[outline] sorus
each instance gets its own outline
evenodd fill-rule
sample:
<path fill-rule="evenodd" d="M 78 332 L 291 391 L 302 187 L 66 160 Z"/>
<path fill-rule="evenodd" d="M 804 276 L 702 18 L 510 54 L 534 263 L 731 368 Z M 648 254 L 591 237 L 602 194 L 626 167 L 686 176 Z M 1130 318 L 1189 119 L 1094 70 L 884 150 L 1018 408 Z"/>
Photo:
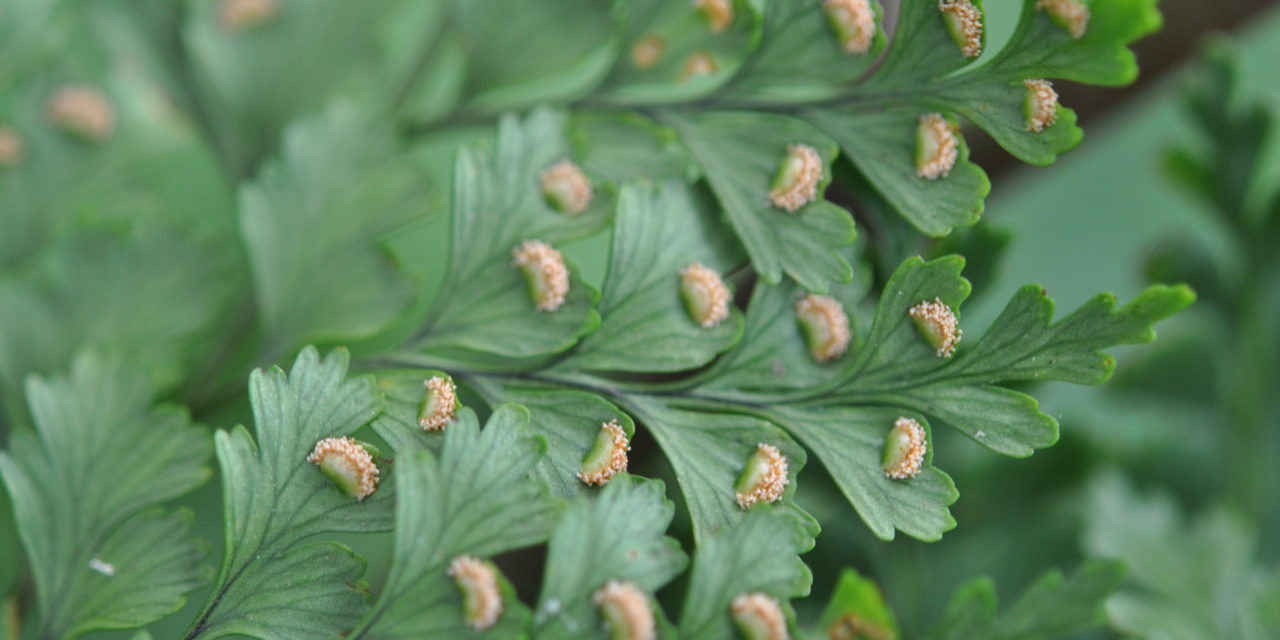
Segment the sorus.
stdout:
<path fill-rule="evenodd" d="M 760 443 L 754 453 L 748 460 L 735 485 L 736 500 L 741 508 L 745 510 L 757 504 L 775 502 L 781 499 L 784 490 L 788 483 L 788 460 L 776 446 Z"/>
<path fill-rule="evenodd" d="M 694 6 L 701 12 L 708 23 L 709 29 L 714 33 L 721 33 L 729 27 L 734 18 L 734 12 L 732 0 L 693 0 Z"/>
<path fill-rule="evenodd" d="M 379 480 L 379 470 L 367 445 L 360 443 L 349 437 L 338 437 L 320 440 L 305 460 L 314 464 L 345 493 L 361 501 L 376 491 Z"/>
<path fill-rule="evenodd" d="M 263 24 L 274 18 L 280 9 L 277 0 L 222 0 L 217 9 L 219 23 L 229 31 L 243 31 Z"/>
<path fill-rule="evenodd" d="M 513 264 L 524 273 L 529 292 L 537 310 L 542 311 L 554 311 L 563 305 L 569 290 L 569 273 L 562 254 L 547 244 L 538 240 L 528 240 L 513 249 Z"/>
<path fill-rule="evenodd" d="M 434 376 L 424 381 L 424 395 L 419 407 L 418 418 L 420 427 L 427 431 L 435 431 L 444 429 L 455 416 L 459 405 L 455 384 L 449 377 L 441 376 Z"/>
<path fill-rule="evenodd" d="M 611 580 L 594 593 L 593 599 L 600 609 L 602 616 L 613 632 L 611 636 L 614 640 L 654 640 L 656 633 L 654 616 L 649 596 L 632 583 L 615 580 Z"/>
<path fill-rule="evenodd" d="M 820 155 L 813 147 L 802 144 L 789 144 L 787 150 L 787 155 L 781 163 L 775 176 L 769 196 L 772 203 L 777 207 L 793 212 L 816 199 L 817 186 L 823 177 L 823 161 Z"/>
<path fill-rule="evenodd" d="M 876 31 L 875 13 L 868 0 L 824 0 L 824 7 L 830 23 L 835 31 L 844 51 L 849 54 L 863 54 L 869 50 L 873 42 Z"/>
<path fill-rule="evenodd" d="M 713 55 L 704 50 L 691 53 L 685 60 L 679 79 L 682 83 L 694 77 L 710 75 L 718 71 L 719 67 Z"/>
<path fill-rule="evenodd" d="M 103 93 L 94 88 L 78 85 L 68 85 L 60 88 L 51 96 L 46 105 L 46 113 L 49 121 L 66 132 L 87 141 L 101 142 L 111 135 L 115 124 L 114 110 Z"/>
<path fill-rule="evenodd" d="M 908 311 L 920 334 L 930 346 L 935 348 L 937 356 L 943 358 L 952 356 L 963 334 L 962 330 L 958 328 L 958 321 L 952 309 L 938 298 L 933 301 L 922 301 L 911 307 Z"/>
<path fill-rule="evenodd" d="M 592 184 L 581 168 L 567 158 L 555 163 L 540 173 L 539 179 L 543 195 L 549 204 L 562 212 L 572 215 L 579 214 L 588 208 L 593 197 Z"/>
<path fill-rule="evenodd" d="M 639 39 L 631 50 L 631 59 L 636 68 L 643 70 L 653 67 L 661 58 L 665 50 L 666 42 L 661 36 L 653 35 L 648 35 Z"/>
<path fill-rule="evenodd" d="M 728 318 L 731 294 L 718 273 L 699 262 L 694 262 L 681 271 L 680 293 L 689 314 L 694 321 L 704 328 L 715 327 Z"/>
<path fill-rule="evenodd" d="M 1079 39 L 1086 33 L 1090 17 L 1090 11 L 1087 4 L 1079 0 L 1038 0 L 1036 7 L 1047 12 L 1054 23 L 1066 29 L 1073 39 Z"/>
<path fill-rule="evenodd" d="M 950 36 L 959 48 L 963 56 L 971 58 L 979 56 L 982 50 L 983 24 L 983 16 L 980 10 L 968 0 L 940 0 L 938 5 Z"/>
<path fill-rule="evenodd" d="M 882 455 L 882 465 L 886 477 L 894 479 L 905 479 L 918 476 L 922 470 L 927 450 L 927 439 L 925 430 L 916 420 L 900 416 L 885 437 Z"/>
<path fill-rule="evenodd" d="M 930 180 L 947 176 L 954 166 L 958 157 L 958 138 L 954 125 L 937 112 L 921 115 L 917 129 L 915 162 L 918 176 Z"/>
<path fill-rule="evenodd" d="M 453 578 L 463 597 L 464 605 L 464 613 L 468 626 L 478 631 L 484 631 L 494 626 L 504 609 L 496 571 L 489 563 L 470 556 L 463 555 L 453 559 L 448 568 L 447 575 Z"/>
<path fill-rule="evenodd" d="M 847 350 L 851 337 L 849 319 L 841 303 L 828 295 L 809 294 L 796 303 L 795 310 L 812 357 L 819 362 L 825 362 L 838 358 Z"/>
<path fill-rule="evenodd" d="M 22 160 L 24 152 L 23 143 L 21 138 L 16 131 L 8 127 L 0 126 L 0 166 L 11 167 L 16 165 Z"/>
<path fill-rule="evenodd" d="M 1026 122 L 1027 131 L 1037 133 L 1042 131 L 1056 122 L 1057 116 L 1058 96 L 1050 81 L 1043 79 L 1026 79 L 1023 83 L 1027 90 L 1024 99 L 1023 109 Z"/>
<path fill-rule="evenodd" d="M 584 483 L 595 486 L 604 486 L 614 475 L 627 469 L 630 445 L 624 430 L 616 419 L 602 424 L 592 447 L 582 460 L 578 477 Z"/>
<path fill-rule="evenodd" d="M 738 594 L 731 603 L 732 616 L 743 637 L 749 640 L 787 640 L 789 636 L 786 617 L 777 599 L 760 592 Z"/>

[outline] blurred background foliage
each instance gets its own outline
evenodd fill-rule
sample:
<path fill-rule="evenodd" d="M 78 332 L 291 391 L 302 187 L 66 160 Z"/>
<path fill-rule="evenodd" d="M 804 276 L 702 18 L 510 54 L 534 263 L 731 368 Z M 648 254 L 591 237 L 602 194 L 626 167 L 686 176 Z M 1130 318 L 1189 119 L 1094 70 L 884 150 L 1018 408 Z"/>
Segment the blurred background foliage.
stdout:
<path fill-rule="evenodd" d="M 878 540 L 856 519 L 818 465 L 809 466 L 798 501 L 825 524 L 816 548 L 804 558 L 814 570 L 814 594 L 828 594 L 849 565 L 881 586 L 906 636 L 920 636 L 935 623 L 953 589 L 979 575 L 991 575 L 1006 602 L 1049 567 L 1075 567 L 1086 557 L 1116 557 L 1129 565 L 1125 588 L 1108 605 L 1112 628 L 1096 637 L 1266 638 L 1280 626 L 1280 295 L 1275 220 L 1280 218 L 1280 144 L 1271 121 L 1280 110 L 1280 14 L 1262 2 L 1165 2 L 1166 30 L 1138 47 L 1146 80 L 1118 97 L 1064 84 L 1063 102 L 1077 108 L 1089 131 L 1084 145 L 1046 170 L 1010 166 L 975 134 L 974 153 L 996 184 L 981 225 L 936 242 L 923 240 L 900 220 L 869 207 L 858 211 L 860 231 L 881 277 L 906 254 L 957 251 L 968 256 L 977 294 L 965 307 L 966 330 L 978 336 L 1018 285 L 1038 281 L 1068 310 L 1104 288 L 1128 300 L 1150 282 L 1186 280 L 1198 290 L 1200 303 L 1162 326 L 1160 341 L 1141 350 L 1118 350 L 1117 379 L 1105 389 L 1046 384 L 1036 394 L 1062 424 L 1062 442 L 1025 460 L 1006 462 L 946 429 L 936 432 L 939 463 L 962 481 L 963 497 L 952 509 L 960 526 L 936 543 Z M 32 96 L 47 94 L 55 80 L 107 78 L 124 144 L 89 148 L 50 135 L 30 171 L 0 173 L 0 319 L 0 390 L 7 422 L 25 420 L 17 392 L 23 375 L 63 369 L 77 345 L 67 338 L 99 331 L 125 337 L 119 346 L 147 362 L 170 397 L 189 403 L 201 423 L 222 427 L 249 420 L 247 404 L 237 395 L 257 353 L 283 353 L 288 347 L 240 343 L 246 334 L 222 330 L 245 322 L 246 260 L 209 246 L 234 246 L 236 199 L 219 179 L 250 175 L 277 150 L 280 129 L 295 113 L 332 95 L 365 96 L 385 79 L 362 73 L 381 54 L 414 41 L 357 2 L 297 24 L 269 50 L 226 50 L 206 19 L 188 22 L 189 50 L 158 37 L 178 15 L 165 0 L 42 3 L 0 1 L 0 53 L 9 71 L 50 48 L 60 52 L 41 85 L 0 76 L 0 113 L 17 123 L 41 118 Z M 270 64 L 298 42 L 329 42 L 318 65 L 335 70 L 338 86 L 300 72 L 291 87 L 264 87 L 243 68 Z M 463 123 L 421 140 L 422 171 L 435 178 L 423 194 L 441 211 L 450 167 L 437 152 L 492 133 L 484 124 Z M 161 309 L 134 308 L 126 274 L 141 270 L 166 274 L 170 302 Z M 217 541 L 222 527 L 217 484 L 207 484 L 182 502 L 196 507 L 196 531 Z M 439 115 L 443 76 L 390 102 L 425 121 Z M 8 507 L 0 508 L 0 590 L 9 590 L 21 570 Z M 347 539 L 370 563 L 370 583 L 384 580 L 390 552 L 389 533 Z M 608 242 L 596 235 L 567 250 L 597 282 L 602 279 Z M 1018 4 L 989 1 L 990 51 L 1013 29 Z M 436 215 L 390 237 L 392 251 L 440 233 L 445 217 Z M 57 19 L 79 23 L 62 42 L 41 39 L 49 31 L 31 28 L 44 17 L 8 9 L 58 11 Z M 394 254 L 415 278 L 429 285 L 444 256 Z M 156 637 L 175 637 L 204 598 L 196 593 L 186 610 L 152 627 Z M 1190 60 L 1208 25 L 1230 29 L 1206 60 Z M 197 106 L 214 94 L 226 97 L 225 112 L 253 115 L 229 121 Z M 640 453 L 636 473 L 660 477 L 670 474 L 658 456 Z M 501 87 L 482 94 L 477 109 L 502 108 Z M 198 128 L 178 117 L 156 84 L 201 123 Z M 210 86 L 193 85 L 183 69 L 201 65 Z M 120 243 L 152 245 L 141 265 Z M 583 50 L 562 52 L 586 61 L 605 43 L 583 43 Z M 801 616 L 819 616 L 820 598 L 799 604 Z M 119 19 L 129 9 L 149 15 L 152 23 Z M 431 24 L 431 3 L 417 3 L 421 24 Z M 413 327 L 406 325 L 377 340 L 392 343 Z M 521 69 L 491 60 L 513 82 Z M 25 206 L 25 198 L 53 204 L 42 210 Z M 537 584 L 514 577 L 518 590 Z M 248 123 L 263 130 L 229 132 Z M 173 68 L 144 68 L 159 59 Z M 102 309 L 132 311 L 114 318 Z"/>

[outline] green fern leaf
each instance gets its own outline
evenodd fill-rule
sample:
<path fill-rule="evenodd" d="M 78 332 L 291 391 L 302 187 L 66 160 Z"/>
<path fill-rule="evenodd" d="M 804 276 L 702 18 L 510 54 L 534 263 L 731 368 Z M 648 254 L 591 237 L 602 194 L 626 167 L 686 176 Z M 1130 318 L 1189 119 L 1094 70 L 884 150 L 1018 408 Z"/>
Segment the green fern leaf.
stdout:
<path fill-rule="evenodd" d="M 559 506 L 549 499 L 543 486 L 526 478 L 545 450 L 545 440 L 527 435 L 528 412 L 515 405 L 499 406 L 481 432 L 476 415 L 468 409 L 459 414 L 445 429 L 443 446 L 438 457 L 425 450 L 403 449 L 397 463 L 399 494 L 396 522 L 396 543 L 393 568 L 377 601 L 347 638 L 387 639 L 433 637 L 480 637 L 476 628 L 464 613 L 463 599 L 448 572 L 454 559 L 465 555 L 483 559 L 511 549 L 532 545 L 546 539 Z M 500 637 L 516 637 L 528 624 L 529 613 L 505 582 L 501 586 L 501 614 L 487 632 Z"/>
<path fill-rule="evenodd" d="M 77 357 L 69 378 L 29 379 L 28 398 L 37 429 L 14 431 L 8 450 L 0 455 L 0 470 L 14 506 L 18 530 L 35 578 L 38 610 L 24 625 L 41 638 L 75 638 L 93 630 L 136 628 L 181 609 L 186 594 L 208 581 L 208 569 L 200 564 L 205 549 L 189 537 L 192 515 L 187 511 L 166 512 L 154 506 L 190 491 L 210 477 L 208 437 L 180 410 L 150 407 L 154 391 L 146 374 L 119 361 L 90 354 Z"/>
<path fill-rule="evenodd" d="M 257 431 L 257 443 L 245 428 L 217 432 L 216 441 L 225 498 L 226 539 L 218 578 L 206 604 L 184 637 L 190 640 L 231 635 L 308 639 L 335 635 L 352 627 L 367 608 L 367 590 L 359 581 L 365 563 L 344 546 L 333 542 L 304 542 L 319 533 L 383 531 L 391 528 L 394 478 L 386 477 L 373 495 L 359 502 L 342 492 L 306 459 L 322 438 L 350 436 L 376 416 L 382 403 L 369 378 L 346 381 L 348 354 L 340 349 L 321 359 L 315 347 L 302 350 L 288 375 L 278 368 L 252 373 L 249 387 Z"/>
<path fill-rule="evenodd" d="M 592 595 L 612 580 L 628 583 L 651 595 L 685 569 L 687 560 L 677 541 L 663 535 L 674 515 L 674 506 L 666 500 L 662 482 L 631 477 L 624 474 L 614 477 L 596 498 L 576 502 L 561 518 L 551 538 L 545 575 L 533 623 L 536 636 L 546 638 L 569 637 L 606 637 L 604 624 Z M 662 618 L 657 625 L 667 627 L 669 623 Z M 651 603 L 656 615 L 660 615 L 660 609 Z"/>

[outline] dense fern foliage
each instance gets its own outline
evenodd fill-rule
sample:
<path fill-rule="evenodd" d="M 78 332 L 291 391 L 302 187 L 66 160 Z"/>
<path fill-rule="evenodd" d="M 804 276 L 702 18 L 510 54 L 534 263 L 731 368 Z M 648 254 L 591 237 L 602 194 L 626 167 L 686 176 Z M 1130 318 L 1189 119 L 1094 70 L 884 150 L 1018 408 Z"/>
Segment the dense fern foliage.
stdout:
<path fill-rule="evenodd" d="M 1115 368 L 1105 348 L 1154 340 L 1153 325 L 1193 302 L 1189 287 L 1154 285 L 1123 306 L 1106 293 L 1063 315 L 1037 284 L 1018 290 L 986 332 L 967 331 L 960 308 L 971 293 L 963 256 L 914 257 L 885 235 L 941 237 L 978 222 L 990 182 L 969 158 L 965 135 L 988 135 L 1020 161 L 1047 166 L 1083 136 L 1050 80 L 1118 86 L 1136 77 L 1129 43 L 1160 26 L 1153 0 L 1025 0 L 1013 35 L 990 52 L 978 0 L 619 0 L 303 2 L 297 0 L 141 1 L 6 0 L 0 6 L 0 394 L 9 438 L 0 465 L 15 520 L 0 520 L 3 609 L 0 637 L 69 638 L 100 630 L 142 628 L 180 609 L 193 591 L 209 588 L 181 638 L 665 638 L 902 637 L 894 615 L 870 579 L 847 572 L 818 621 L 799 618 L 790 601 L 809 595 L 811 572 L 799 556 L 813 547 L 821 523 L 795 501 L 809 463 L 821 465 L 874 537 L 936 541 L 955 525 L 956 482 L 934 464 L 935 430 L 954 429 L 996 454 L 1023 458 L 1058 441 L 1058 422 L 1028 394 L 1039 381 L 1102 384 Z M 1052 571 L 1003 611 L 988 580 L 963 586 L 927 638 L 1052 638 L 1092 626 L 1123 573 L 1118 563 L 1096 560 L 1067 577 Z M 211 476 L 212 452 L 222 493 L 222 538 L 214 571 L 184 509 L 165 506 Z M 337 537 L 390 530 L 394 541 L 385 582 L 364 583 L 365 562 Z M 501 554 L 547 545 L 538 593 L 516 593 Z M 859 239 L 857 219 L 885 227 Z M 642 477 L 627 452 L 644 456 Z"/>

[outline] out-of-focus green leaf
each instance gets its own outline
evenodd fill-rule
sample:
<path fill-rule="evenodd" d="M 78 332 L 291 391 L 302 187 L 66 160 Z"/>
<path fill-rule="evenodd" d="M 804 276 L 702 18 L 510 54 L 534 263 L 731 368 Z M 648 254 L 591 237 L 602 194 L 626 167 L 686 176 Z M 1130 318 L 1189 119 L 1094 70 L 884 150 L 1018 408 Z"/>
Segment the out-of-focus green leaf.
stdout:
<path fill-rule="evenodd" d="M 590 176 L 619 184 L 639 179 L 660 180 L 667 178 L 691 179 L 697 176 L 699 169 L 687 150 L 680 143 L 674 131 L 628 111 L 580 111 L 575 113 L 571 125 L 571 133 L 576 154 L 580 159 L 585 172 Z"/>
<path fill-rule="evenodd" d="M 249 381 L 257 432 L 257 442 L 244 427 L 218 432 L 215 439 L 222 473 L 226 526 L 226 537 L 219 575 L 204 607 L 183 637 L 189 640 L 237 635 L 304 640 L 334 636 L 353 627 L 367 608 L 367 589 L 359 579 L 365 562 L 344 546 L 333 542 L 304 542 L 319 533 L 384 531 L 391 528 L 395 476 L 383 473 L 376 493 L 360 502 L 347 495 L 306 459 L 321 438 L 350 436 L 375 417 L 382 405 L 371 378 L 346 380 L 349 355 L 338 349 L 322 359 L 314 346 L 301 351 L 289 374 L 278 368 L 254 371 Z"/>
<path fill-rule="evenodd" d="M 548 552 L 547 567 L 534 618 L 536 636 L 548 638 L 573 637 L 609 637 L 592 595 L 611 580 L 627 582 L 651 595 L 686 568 L 687 559 L 676 540 L 663 535 L 673 516 L 674 506 L 665 499 L 663 483 L 620 474 L 612 478 L 596 499 L 578 501 L 564 514 L 553 533 Z M 651 603 L 656 615 L 660 615 L 660 608 Z"/>
<path fill-rule="evenodd" d="M 389 129 L 372 123 L 352 108 L 332 108 L 324 116 L 292 126 L 285 134 L 282 159 L 265 167 L 255 182 L 243 187 L 240 196 L 241 226 L 253 271 L 258 303 L 271 348 L 280 353 L 312 340 L 338 341 L 366 337 L 388 325 L 413 299 L 413 283 L 398 270 L 381 243 L 388 233 L 422 214 L 416 173 L 396 155 Z"/>
<path fill-rule="evenodd" d="M 467 76 L 464 108 L 485 113 L 496 113 L 549 101 L 570 99 L 585 94 L 606 75 L 617 53 L 616 35 L 602 26 L 610 24 L 611 3 L 589 0 L 567 0 L 558 2 L 522 4 L 518 16 L 511 15 L 511 7 L 506 0 L 451 0 L 466 57 Z"/>
<path fill-rule="evenodd" d="M 385 12 L 331 0 L 283 0 L 273 4 L 277 8 L 262 24 L 241 28 L 228 24 L 218 15 L 222 2 L 193 3 L 197 8 L 189 12 L 183 33 L 184 47 L 192 59 L 190 63 L 211 91 L 205 107 L 216 109 L 213 117 L 233 132 L 230 152 L 241 167 L 253 168 L 274 150 L 286 126 L 294 119 L 322 112 L 336 96 L 359 96 L 375 109 L 391 100 L 379 89 L 391 79 L 384 73 L 383 50 L 379 41 Z"/>
<path fill-rule="evenodd" d="M 19 393 L 22 377 L 29 372 L 53 372 L 67 365 L 76 349 L 91 347 L 104 354 L 121 354 L 146 369 L 160 386 L 171 387 L 185 376 L 193 355 L 207 340 L 230 293 L 217 257 L 210 256 L 211 246 L 156 229 L 149 229 L 129 237 L 103 232 L 84 232 L 54 244 L 27 273 L 0 277 L 0 380 L 16 415 L 22 404 Z"/>
<path fill-rule="evenodd" d="M 897 640 L 901 637 L 893 611 L 886 605 L 879 586 L 853 569 L 844 569 L 834 591 L 818 622 L 818 629 L 810 635 L 816 636 L 824 631 L 830 638 L 855 638 L 864 637 L 870 640 Z"/>
<path fill-rule="evenodd" d="M 399 493 L 396 521 L 396 544 L 392 569 L 382 593 L 354 631 L 342 635 L 354 639 L 391 639 L 433 637 L 517 637 L 529 623 L 529 613 L 507 584 L 502 587 L 502 611 L 494 627 L 483 634 L 469 626 L 459 589 L 447 572 L 451 561 L 463 555 L 484 559 L 511 549 L 532 545 L 546 539 L 556 515 L 557 504 L 547 496 L 545 487 L 527 476 L 546 449 L 545 440 L 528 435 L 528 412 L 515 405 L 499 406 L 482 431 L 473 410 L 464 410 L 447 426 L 439 458 L 428 451 L 409 448 L 398 451 L 397 473 Z"/>
<path fill-rule="evenodd" d="M 1045 640 L 1064 637 L 1076 632 L 1096 626 L 1102 621 L 1102 605 L 1119 584 L 1124 573 L 1123 565 L 1114 562 L 1094 561 L 1085 565 L 1068 579 L 1057 571 L 1048 572 L 1035 582 L 1013 605 L 997 616 L 997 599 L 994 585 L 990 579 L 981 578 L 959 587 L 942 617 L 928 637 L 932 640 L 959 640 L 973 638 L 996 640 Z"/>
<path fill-rule="evenodd" d="M 1123 561 L 1129 570 L 1124 588 L 1107 602 L 1107 612 L 1113 627 L 1124 633 L 1153 640 L 1190 640 L 1194 638 L 1236 638 L 1254 640 L 1275 637 L 1280 631 L 1274 608 L 1280 588 L 1280 571 L 1257 562 L 1255 535 L 1238 517 L 1225 510 L 1209 511 L 1186 524 L 1174 502 L 1165 495 L 1138 495 L 1119 474 L 1102 474 L 1092 485 L 1083 544 L 1089 555 Z"/>
<path fill-rule="evenodd" d="M 145 373 L 116 359 L 89 354 L 76 358 L 69 378 L 30 379 L 27 392 L 36 430 L 15 430 L 7 451 L 0 455 L 0 470 L 12 500 L 18 529 L 36 584 L 37 612 L 23 623 L 43 638 L 74 638 L 93 630 L 137 628 L 182 608 L 186 594 L 208 580 L 208 572 L 200 563 L 205 549 L 189 537 L 192 515 L 184 511 L 165 513 L 154 506 L 185 493 L 207 480 L 210 443 L 204 431 L 192 425 L 186 413 L 172 408 L 150 409 L 154 391 Z"/>
<path fill-rule="evenodd" d="M 705 14 L 693 3 L 658 0 L 623 0 L 617 3 L 617 20 L 623 31 L 622 46 L 616 66 L 593 98 L 606 102 L 651 104 L 680 102 L 710 94 L 734 77 L 759 41 L 761 12 L 756 2 L 748 0 L 729 0 L 731 20 L 719 33 L 714 30 Z M 706 66 L 702 71 L 695 72 L 690 69 L 693 60 L 702 60 Z"/>

